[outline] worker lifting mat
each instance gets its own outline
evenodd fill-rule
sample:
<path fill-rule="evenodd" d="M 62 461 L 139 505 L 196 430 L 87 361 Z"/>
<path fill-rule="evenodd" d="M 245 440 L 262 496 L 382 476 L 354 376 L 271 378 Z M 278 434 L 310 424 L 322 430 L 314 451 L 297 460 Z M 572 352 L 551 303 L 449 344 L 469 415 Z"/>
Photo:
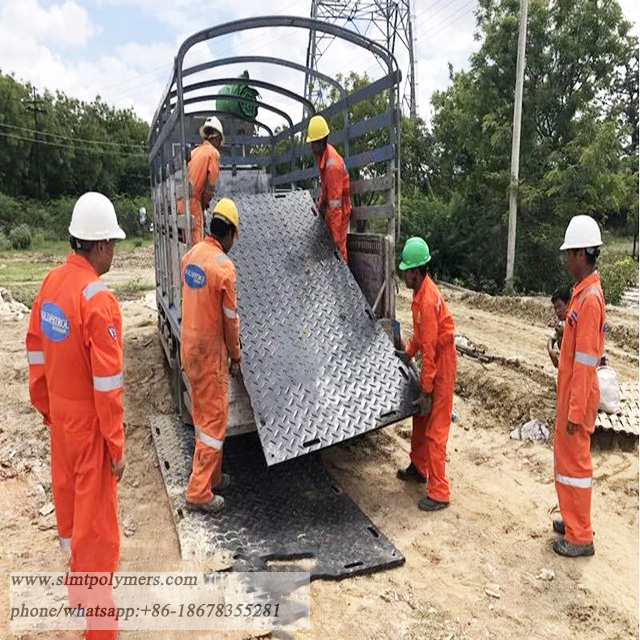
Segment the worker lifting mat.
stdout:
<path fill-rule="evenodd" d="M 403 419 L 415 412 L 413 402 L 419 392 L 413 373 L 395 356 L 393 344 L 379 323 L 348 268 L 333 245 L 322 218 L 307 190 L 279 194 L 244 195 L 235 197 L 240 217 L 240 235 L 230 254 L 237 268 L 238 305 L 241 321 L 242 371 L 267 465 L 273 465 L 337 443 Z"/>

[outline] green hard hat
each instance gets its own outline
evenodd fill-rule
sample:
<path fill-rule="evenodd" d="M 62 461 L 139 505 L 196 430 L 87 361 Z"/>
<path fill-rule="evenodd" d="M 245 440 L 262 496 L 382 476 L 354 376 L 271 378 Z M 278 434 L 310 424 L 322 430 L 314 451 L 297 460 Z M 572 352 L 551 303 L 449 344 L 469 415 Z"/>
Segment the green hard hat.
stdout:
<path fill-rule="evenodd" d="M 425 240 L 419 237 L 410 237 L 405 243 L 402 254 L 402 260 L 398 268 L 403 271 L 426 265 L 431 259 L 429 248 Z"/>

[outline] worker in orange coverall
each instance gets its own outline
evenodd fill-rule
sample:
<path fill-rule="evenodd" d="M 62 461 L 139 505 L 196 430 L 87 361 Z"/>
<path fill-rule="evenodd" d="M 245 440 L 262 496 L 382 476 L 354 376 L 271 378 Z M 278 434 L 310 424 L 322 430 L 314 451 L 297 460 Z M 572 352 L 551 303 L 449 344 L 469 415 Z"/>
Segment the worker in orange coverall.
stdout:
<path fill-rule="evenodd" d="M 552 528 L 563 536 L 554 540 L 553 549 L 557 554 L 570 557 L 589 556 L 595 553 L 591 520 L 592 467 L 590 449 L 590 437 L 594 430 L 599 401 L 599 387 L 597 370 L 604 348 L 605 302 L 596 263 L 602 241 L 598 224 L 590 216 L 578 215 L 569 222 L 561 250 L 566 252 L 566 266 L 575 283 L 567 312 L 559 360 L 557 382 L 557 399 L 554 446 L 555 484 L 559 502 L 561 517 L 554 520 Z"/>
<path fill-rule="evenodd" d="M 69 229 L 71 245 L 74 251 L 63 264 L 53 269 L 45 278 L 33 304 L 26 341 L 31 401 L 50 428 L 52 488 L 58 530 L 61 546 L 70 550 L 70 572 L 114 572 L 118 567 L 120 543 L 117 508 L 117 486 L 125 467 L 122 394 L 123 370 L 121 313 L 115 297 L 99 277 L 111 269 L 115 240 L 126 238 L 118 224 L 114 207 L 106 197 L 98 193 L 85 193 L 75 204 Z M 110 588 L 89 590 L 68 587 L 72 606 L 108 605 L 113 602 Z M 96 618 L 86 615 L 87 638 L 116 638 L 118 622 L 113 618 Z"/>
<path fill-rule="evenodd" d="M 346 262 L 348 261 L 347 252 L 347 237 L 352 208 L 351 208 L 349 175 L 343 159 L 334 147 L 328 143 L 328 136 L 330 132 L 327 122 L 322 116 L 316 115 L 311 118 L 309 122 L 307 142 L 311 143 L 312 151 L 319 169 L 321 184 L 321 194 L 317 202 L 318 207 L 323 215 L 332 238 Z"/>
<path fill-rule="evenodd" d="M 191 151 L 188 167 L 189 189 L 189 207 L 192 221 L 191 230 L 192 246 L 203 240 L 204 211 L 209 204 L 213 196 L 220 169 L 220 155 L 219 150 L 224 141 L 223 127 L 219 119 L 214 116 L 210 116 L 200 129 L 200 134 L 203 139 L 202 143 Z M 183 205 L 182 200 L 178 203 L 178 213 L 183 213 Z"/>
<path fill-rule="evenodd" d="M 406 240 L 399 269 L 404 272 L 405 285 L 414 291 L 412 306 L 413 324 L 413 338 L 402 355 L 407 362 L 419 353 L 423 356 L 419 380 L 420 396 L 418 400 L 419 412 L 413 419 L 410 461 L 409 467 L 398 471 L 398 478 L 404 481 L 426 482 L 427 496 L 419 501 L 418 506 L 423 511 L 436 511 L 449 506 L 450 492 L 445 470 L 446 449 L 450 428 L 456 372 L 456 352 L 454 342 L 454 326 L 451 314 L 437 287 L 427 272 L 427 264 L 431 258 L 427 244 L 422 238 L 413 237 Z"/>
<path fill-rule="evenodd" d="M 233 200 L 223 198 L 214 206 L 209 235 L 185 254 L 181 260 L 182 291 L 181 359 L 183 367 L 190 384 L 195 436 L 195 446 L 192 471 L 186 490 L 186 499 L 188 508 L 214 513 L 224 508 L 224 498 L 218 494 L 214 495 L 212 490 L 224 490 L 230 483 L 229 477 L 222 473 L 222 451 L 227 425 L 229 359 L 231 363 L 231 375 L 238 375 L 241 356 L 239 340 L 239 320 L 236 303 L 236 273 L 232 260 L 227 256 L 238 233 L 238 213 Z"/>

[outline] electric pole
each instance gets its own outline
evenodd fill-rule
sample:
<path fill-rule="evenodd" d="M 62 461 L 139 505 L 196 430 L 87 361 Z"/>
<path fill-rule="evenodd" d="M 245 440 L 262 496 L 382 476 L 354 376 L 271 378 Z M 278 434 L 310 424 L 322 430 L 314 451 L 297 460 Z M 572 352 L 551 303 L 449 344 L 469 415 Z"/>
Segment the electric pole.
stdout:
<path fill-rule="evenodd" d="M 507 292 L 513 292 L 513 283 L 515 260 L 517 214 L 517 206 L 521 128 L 523 84 L 524 78 L 528 4 L 528 0 L 520 0 L 520 9 L 516 77 L 513 123 L 513 131 L 509 203 L 509 215 L 507 265 L 505 288 Z"/>
<path fill-rule="evenodd" d="M 32 167 L 33 165 L 33 156 L 35 153 L 35 161 L 38 180 L 38 195 L 40 200 L 42 200 L 42 180 L 40 160 L 40 149 L 39 132 L 38 113 L 44 113 L 45 109 L 40 106 L 41 100 L 37 95 L 35 87 L 32 87 L 32 96 L 31 101 L 27 102 L 26 111 L 32 111 L 34 116 L 34 125 L 35 135 L 34 133 L 35 144 L 32 148 Z"/>

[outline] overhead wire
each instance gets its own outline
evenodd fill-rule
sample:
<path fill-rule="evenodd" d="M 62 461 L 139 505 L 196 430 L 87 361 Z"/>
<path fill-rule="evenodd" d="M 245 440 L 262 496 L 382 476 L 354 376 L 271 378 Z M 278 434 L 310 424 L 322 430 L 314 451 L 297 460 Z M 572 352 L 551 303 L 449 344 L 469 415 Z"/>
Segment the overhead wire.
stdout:
<path fill-rule="evenodd" d="M 137 149 L 146 149 L 146 144 L 142 143 L 133 144 L 133 143 L 106 141 L 70 136 L 48 132 L 44 129 L 37 130 L 30 128 L 22 127 L 5 123 L 0 123 L 0 127 L 23 131 L 29 133 L 43 135 L 53 137 L 60 139 L 102 145 L 107 146 L 126 147 Z"/>
<path fill-rule="evenodd" d="M 109 155 L 117 151 L 116 149 L 109 151 L 92 147 L 81 147 L 73 145 L 53 142 L 20 135 L 8 132 L 0 131 L 0 136 L 10 139 L 14 139 L 32 143 L 69 149 L 79 152 L 95 153 L 105 155 Z M 147 153 L 121 152 L 120 155 L 126 157 L 147 157 Z"/>

